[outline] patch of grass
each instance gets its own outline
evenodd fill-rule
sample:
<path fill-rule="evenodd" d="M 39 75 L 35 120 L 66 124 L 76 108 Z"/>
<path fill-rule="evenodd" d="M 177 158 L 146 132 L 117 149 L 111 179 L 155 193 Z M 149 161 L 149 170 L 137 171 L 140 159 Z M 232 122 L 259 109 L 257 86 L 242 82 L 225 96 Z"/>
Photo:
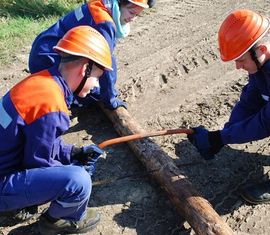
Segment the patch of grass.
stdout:
<path fill-rule="evenodd" d="M 9 0 L 0 0 L 0 52 L 0 65 L 5 65 L 13 63 L 11 58 L 15 58 L 16 54 L 21 54 L 23 50 L 28 54 L 30 49 L 30 45 L 37 35 L 42 31 L 58 20 L 61 16 L 74 9 L 85 1 L 79 0 Z"/>
<path fill-rule="evenodd" d="M 58 19 L 57 17 L 53 17 L 36 20 L 26 17 L 18 17 L 14 18 L 0 18 L 0 65 L 6 65 L 13 62 L 11 58 L 15 58 L 16 54 L 21 54 L 27 47 L 30 51 L 30 46 L 32 42 L 38 33 L 45 29 Z"/>
<path fill-rule="evenodd" d="M 0 10 L 1 8 L 0 14 L 3 15 L 18 16 L 22 16 L 33 17 L 33 18 L 49 16 L 53 15 L 58 16 L 70 10 L 75 6 L 83 2 L 82 0 L 1 0 L 0 3 Z"/>

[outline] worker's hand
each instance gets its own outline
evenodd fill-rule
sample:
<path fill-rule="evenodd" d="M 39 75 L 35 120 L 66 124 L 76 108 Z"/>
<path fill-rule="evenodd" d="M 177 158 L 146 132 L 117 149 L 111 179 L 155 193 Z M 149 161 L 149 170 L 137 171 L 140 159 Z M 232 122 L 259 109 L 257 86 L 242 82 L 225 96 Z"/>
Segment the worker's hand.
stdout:
<path fill-rule="evenodd" d="M 88 164 L 89 161 L 94 161 L 96 162 L 98 158 L 102 155 L 103 155 L 104 151 L 97 146 L 93 144 L 85 146 L 84 146 L 80 148 L 74 146 L 72 149 L 71 156 L 72 160 L 78 161 L 79 162 L 84 165 L 87 164 Z"/>
<path fill-rule="evenodd" d="M 100 156 L 104 154 L 104 151 L 101 149 L 96 145 L 92 144 L 93 145 L 88 145 L 81 148 L 83 148 L 83 152 L 87 157 L 88 160 L 97 160 Z"/>
<path fill-rule="evenodd" d="M 74 146 L 72 150 L 71 156 L 73 160 L 77 161 L 80 164 L 78 165 L 83 165 L 86 171 L 92 176 L 95 171 L 96 167 L 96 163 L 99 157 L 104 154 L 104 151 L 97 146 L 93 144 L 92 145 L 84 146 L 81 148 L 76 147 Z"/>
<path fill-rule="evenodd" d="M 214 158 L 216 153 L 218 153 L 220 150 L 224 145 L 222 142 L 221 138 L 220 131 L 214 131 L 210 132 L 202 126 L 198 126 L 200 127 L 192 128 L 194 131 L 194 133 L 189 135 L 188 134 L 188 138 L 191 143 L 196 147 L 200 154 L 205 160 L 209 160 Z"/>
<path fill-rule="evenodd" d="M 85 163 L 85 168 L 88 173 L 92 176 L 94 173 L 96 169 L 96 163 L 99 157 L 103 155 L 104 153 L 104 151 L 97 146 L 95 145 L 87 145 L 89 146 L 84 146 L 83 149 L 84 154 L 86 154 L 88 160 L 86 164 Z"/>

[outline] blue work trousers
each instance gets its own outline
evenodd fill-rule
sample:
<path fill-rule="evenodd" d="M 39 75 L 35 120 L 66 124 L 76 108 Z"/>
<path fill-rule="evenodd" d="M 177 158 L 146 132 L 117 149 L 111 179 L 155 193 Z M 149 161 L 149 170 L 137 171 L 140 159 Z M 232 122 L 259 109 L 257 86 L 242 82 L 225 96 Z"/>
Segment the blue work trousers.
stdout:
<path fill-rule="evenodd" d="M 81 166 L 70 165 L 64 166 L 42 168 L 28 169 L 0 178 L 0 212 L 13 210 L 35 205 L 39 205 L 51 202 L 48 211 L 49 215 L 55 218 L 61 218 L 76 221 L 82 219 L 85 213 L 90 196 L 92 187 L 92 182 L 89 173 Z"/>

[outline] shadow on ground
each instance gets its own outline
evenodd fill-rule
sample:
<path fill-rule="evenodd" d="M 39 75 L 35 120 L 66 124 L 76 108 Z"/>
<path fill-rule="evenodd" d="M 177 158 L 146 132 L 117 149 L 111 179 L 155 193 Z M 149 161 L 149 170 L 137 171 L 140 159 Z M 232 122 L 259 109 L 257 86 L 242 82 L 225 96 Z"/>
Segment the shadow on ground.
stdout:
<path fill-rule="evenodd" d="M 114 220 L 122 227 L 135 228 L 138 235 L 154 234 L 177 234 L 181 233 L 186 234 L 182 227 L 183 220 L 176 212 L 164 192 L 157 183 L 151 180 L 151 176 L 135 157 L 126 144 L 120 144 L 107 148 L 107 159 L 102 159 L 98 163 L 98 170 L 94 181 L 101 181 L 105 179 L 109 179 L 109 183 L 102 185 L 93 188 L 92 202 L 96 206 L 119 204 L 125 205 L 120 213 L 114 215 Z M 206 198 L 220 215 L 224 215 L 231 213 L 245 203 L 239 196 L 239 191 L 242 187 L 252 183 L 260 181 L 266 177 L 264 170 L 264 166 L 270 166 L 270 157 L 257 153 L 252 153 L 226 146 L 222 150 L 213 160 L 207 161 L 202 160 L 194 147 L 188 141 L 184 140 L 175 145 L 175 153 L 178 158 L 174 160 L 176 165 L 178 165 L 181 171 L 189 180 L 202 196 Z M 108 139 L 118 137 L 109 121 L 97 107 L 88 110 L 88 115 L 82 112 L 78 113 L 78 125 L 69 131 L 77 131 L 84 127 L 92 136 L 91 140 L 97 144 Z M 158 149 L 162 148 L 150 140 L 149 140 Z"/>
<path fill-rule="evenodd" d="M 113 219 L 117 225 L 121 227 L 123 231 L 126 229 L 135 229 L 137 235 L 179 235 L 190 234 L 190 229 L 183 227 L 184 219 L 178 214 L 169 200 L 166 194 L 154 180 L 152 180 L 151 173 L 147 171 L 130 150 L 126 144 L 120 144 L 106 148 L 107 155 L 106 159 L 102 158 L 98 161 L 96 174 L 93 180 L 94 184 L 89 206 L 97 207 L 100 212 Z M 188 141 L 184 140 L 175 145 L 175 164 L 179 166 L 182 174 L 187 176 L 189 180 L 202 196 L 206 198 L 220 215 L 231 213 L 244 203 L 238 194 L 238 190 L 244 185 L 258 181 L 265 177 L 263 168 L 270 165 L 270 158 L 261 154 L 245 152 L 244 150 L 239 150 L 226 146 L 212 161 L 205 161 L 201 159 L 196 150 Z M 88 141 L 98 144 L 107 139 L 118 137 L 109 121 L 98 107 L 73 110 L 73 118 L 77 118 L 78 122 L 70 128 L 67 134 L 86 130 Z M 23 225 L 15 228 L 8 233 L 10 234 L 37 234 L 37 226 L 36 222 L 29 225 Z M 155 145 L 156 149 L 161 149 L 167 154 L 166 148 L 161 147 L 154 142 L 154 139 L 148 140 L 146 144 Z M 110 209 L 109 214 L 104 211 L 107 205 Z M 120 209 L 114 210 L 114 205 L 120 205 Z M 100 223 L 107 223 L 104 220 Z"/>

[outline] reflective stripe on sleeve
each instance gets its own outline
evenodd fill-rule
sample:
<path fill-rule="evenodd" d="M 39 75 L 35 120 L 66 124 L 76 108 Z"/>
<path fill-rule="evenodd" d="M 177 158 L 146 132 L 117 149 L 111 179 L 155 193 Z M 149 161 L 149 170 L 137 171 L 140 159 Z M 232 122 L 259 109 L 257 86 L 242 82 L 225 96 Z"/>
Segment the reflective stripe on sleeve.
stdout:
<path fill-rule="evenodd" d="M 264 94 L 261 95 L 264 100 L 268 102 L 269 100 L 269 96 L 263 95 Z"/>
<path fill-rule="evenodd" d="M 6 111 L 3 106 L 2 99 L 0 101 L 0 125 L 5 129 L 7 128 L 10 123 L 11 123 L 12 119 Z"/>
<path fill-rule="evenodd" d="M 74 10 L 75 16 L 77 20 L 78 21 L 79 21 L 84 17 L 82 9 L 82 7 L 79 7 Z"/>

